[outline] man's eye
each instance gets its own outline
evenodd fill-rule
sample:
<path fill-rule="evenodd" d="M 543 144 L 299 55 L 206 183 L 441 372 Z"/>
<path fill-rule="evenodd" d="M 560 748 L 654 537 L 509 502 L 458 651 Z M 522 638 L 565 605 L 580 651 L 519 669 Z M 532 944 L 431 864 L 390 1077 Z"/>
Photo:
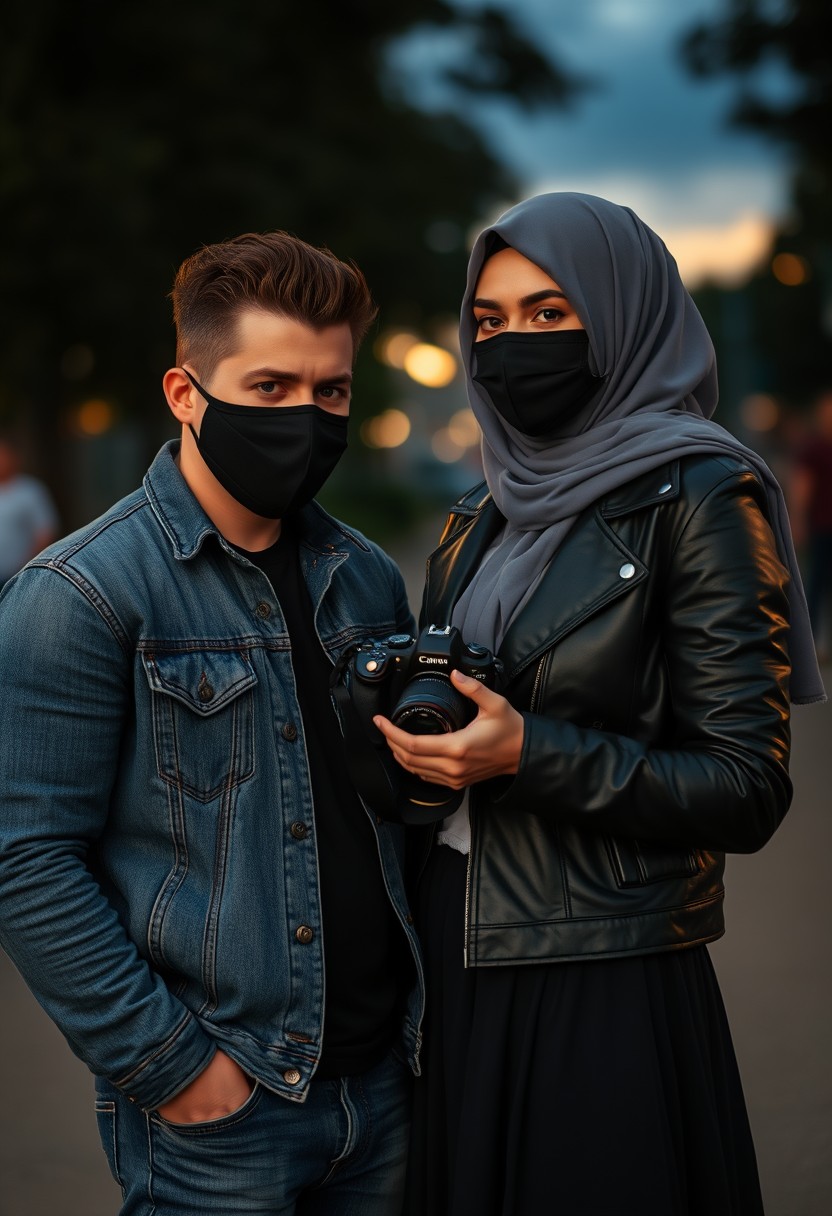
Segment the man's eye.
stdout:
<path fill-rule="evenodd" d="M 259 391 L 268 395 L 274 393 L 277 387 L 276 381 L 268 381 L 266 382 L 261 382 L 253 386 Z"/>
<path fill-rule="evenodd" d="M 327 400 L 342 400 L 347 399 L 349 395 L 348 391 L 340 386 L 332 385 L 328 386 L 322 386 L 318 391 L 318 395 Z"/>

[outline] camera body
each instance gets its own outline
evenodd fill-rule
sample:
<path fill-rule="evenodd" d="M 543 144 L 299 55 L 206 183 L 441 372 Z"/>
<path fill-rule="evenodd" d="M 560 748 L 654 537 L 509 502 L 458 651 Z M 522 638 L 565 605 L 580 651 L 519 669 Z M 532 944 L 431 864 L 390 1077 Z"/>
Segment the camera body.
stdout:
<path fill-rule="evenodd" d="M 393 634 L 383 639 L 365 639 L 353 644 L 341 657 L 331 678 L 331 688 L 341 723 L 348 769 L 356 788 L 370 809 L 378 816 L 414 826 L 433 824 L 453 812 L 461 803 L 464 791 L 424 781 L 407 772 L 395 762 L 385 739 L 372 720 L 379 713 L 410 734 L 423 735 L 449 733 L 463 728 L 477 715 L 473 701 L 459 693 L 450 680 L 451 670 L 459 670 L 493 689 L 501 683 L 502 665 L 486 647 L 464 642 L 458 627 L 429 625 L 416 638 L 408 634 Z"/>
<path fill-rule="evenodd" d="M 354 656 L 350 685 L 352 698 L 357 710 L 371 722 L 374 715 L 380 713 L 401 729 L 412 734 L 440 734 L 461 730 L 477 714 L 473 702 L 459 692 L 450 681 L 451 670 L 457 670 L 493 689 L 498 683 L 501 665 L 487 648 L 475 643 L 466 643 L 456 626 L 430 625 L 421 631 L 418 639 L 406 634 L 392 634 L 382 641 L 369 640 L 360 644 Z"/>

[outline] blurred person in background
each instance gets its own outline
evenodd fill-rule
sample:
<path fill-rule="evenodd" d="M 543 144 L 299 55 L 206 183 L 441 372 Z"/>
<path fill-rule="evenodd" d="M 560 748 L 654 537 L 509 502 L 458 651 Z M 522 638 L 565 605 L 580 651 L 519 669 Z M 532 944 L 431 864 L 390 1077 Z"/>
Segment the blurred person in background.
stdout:
<path fill-rule="evenodd" d="M 128 1216 L 265 1212 L 399 1216 L 403 1194 L 412 1074 L 417 1065 L 422 1004 L 421 965 L 400 869 L 402 832 L 368 814 L 350 783 L 328 683 L 333 662 L 352 639 L 413 628 L 400 571 L 377 546 L 324 512 L 313 499 L 346 449 L 353 359 L 376 310 L 359 270 L 283 232 L 247 235 L 197 251 L 178 270 L 173 291 L 178 357 L 162 384 L 182 437 L 163 446 L 140 488 L 99 519 L 49 548 L 6 585 L 0 605 L 0 733 L 5 745 L 0 811 L 0 940 L 34 994 L 96 1077 L 98 1128 Z"/>
<path fill-rule="evenodd" d="M 20 452 L 17 444 L 11 436 L 0 434 L 0 587 L 29 560 L 55 539 L 58 533 L 58 515 L 49 491 L 41 481 L 22 472 Z"/>
<path fill-rule="evenodd" d="M 813 627 L 822 657 L 828 660 L 832 646 L 832 506 L 832 390 L 826 389 L 818 396 L 814 405 L 811 428 L 795 452 L 792 476 L 790 510 L 795 545 L 805 556 L 808 565 L 807 600 Z"/>
<path fill-rule="evenodd" d="M 423 1080 L 417 1083 L 408 1196 L 411 1216 L 753 1216 L 763 1211 L 755 1154 L 732 1041 L 707 944 L 723 935 L 724 854 L 761 849 L 791 803 L 789 703 L 825 700 L 782 494 L 765 462 L 710 419 L 718 397 L 712 340 L 662 241 L 629 209 L 586 194 L 547 194 L 520 203 L 479 236 L 472 251 L 460 330 L 470 402 L 480 424 L 486 481 L 453 507 L 439 548 L 429 557 L 421 624 L 449 622 L 502 659 L 505 684 L 497 692 L 454 672 L 451 682 L 478 710 L 468 727 L 448 734 L 417 735 L 374 718 L 403 768 L 430 782 L 468 790 L 467 800 L 426 845 L 416 901 L 428 990 Z"/>

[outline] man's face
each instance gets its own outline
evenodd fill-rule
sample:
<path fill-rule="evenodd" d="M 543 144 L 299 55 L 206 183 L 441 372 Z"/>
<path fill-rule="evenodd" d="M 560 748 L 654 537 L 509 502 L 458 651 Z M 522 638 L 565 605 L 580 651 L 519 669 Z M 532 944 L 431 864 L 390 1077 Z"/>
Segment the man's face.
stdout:
<path fill-rule="evenodd" d="M 293 406 L 313 404 L 330 413 L 347 415 L 349 411 L 353 348 L 352 333 L 346 323 L 317 330 L 294 320 L 257 309 L 247 309 L 238 315 L 236 327 L 236 352 L 220 361 L 207 383 L 201 379 L 198 366 L 186 365 L 211 395 L 226 403 L 249 406 Z M 207 404 L 194 388 L 193 400 L 200 420 Z"/>

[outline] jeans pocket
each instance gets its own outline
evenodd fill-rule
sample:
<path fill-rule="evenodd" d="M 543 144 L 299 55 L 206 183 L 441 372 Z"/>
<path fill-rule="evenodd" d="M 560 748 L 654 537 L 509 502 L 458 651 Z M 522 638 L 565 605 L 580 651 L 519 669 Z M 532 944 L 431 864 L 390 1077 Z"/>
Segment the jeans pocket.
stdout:
<path fill-rule="evenodd" d="M 237 1110 L 213 1120 L 185 1124 L 173 1122 L 156 1112 L 151 1115 L 151 1120 L 159 1126 L 179 1136 L 188 1137 L 211 1135 L 233 1128 L 247 1119 L 253 1114 L 260 1102 L 263 1091 L 259 1082 L 255 1081 L 251 1092 L 245 1101 Z"/>
<path fill-rule="evenodd" d="M 95 1102 L 95 1113 L 99 1134 L 112 1176 L 118 1185 L 123 1188 L 122 1181 L 119 1170 L 119 1164 L 116 1123 L 117 1119 L 116 1104 L 112 1099 L 97 1098 Z"/>

